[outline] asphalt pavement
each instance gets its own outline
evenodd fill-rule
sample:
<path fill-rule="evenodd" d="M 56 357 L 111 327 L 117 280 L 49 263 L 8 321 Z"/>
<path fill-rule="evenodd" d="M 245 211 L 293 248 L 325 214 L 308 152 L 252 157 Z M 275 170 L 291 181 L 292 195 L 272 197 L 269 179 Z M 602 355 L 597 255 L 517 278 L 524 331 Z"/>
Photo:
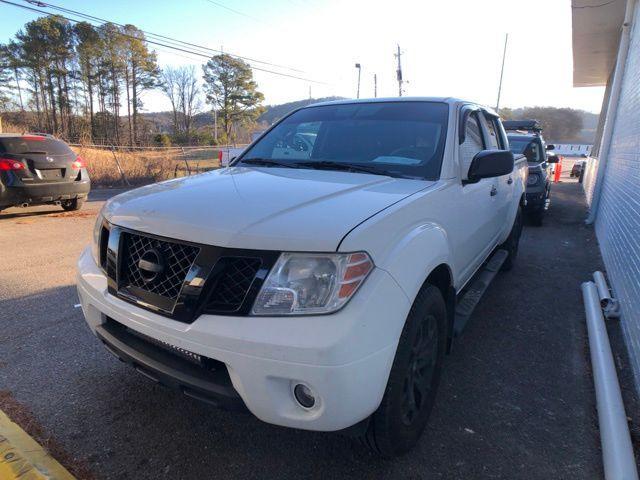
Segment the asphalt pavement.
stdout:
<path fill-rule="evenodd" d="M 84 324 L 74 287 L 75 263 L 83 247 L 89 243 L 95 215 L 111 191 L 95 191 L 82 211 L 65 213 L 54 207 L 11 209 L 0 212 L 0 390 L 8 390 L 71 456 L 87 465 L 96 478 L 114 479 L 207 478 L 243 479 L 260 478 L 331 478 L 472 479 L 476 478 L 579 479 L 602 477 L 597 421 L 580 284 L 602 266 L 593 230 L 583 224 L 586 208 L 580 185 L 569 181 L 553 186 L 553 204 L 543 227 L 526 226 L 514 271 L 497 275 L 447 362 L 430 423 L 418 447 L 402 458 L 381 461 L 340 435 L 290 430 L 265 424 L 250 415 L 221 411 L 152 383 L 108 354 Z"/>

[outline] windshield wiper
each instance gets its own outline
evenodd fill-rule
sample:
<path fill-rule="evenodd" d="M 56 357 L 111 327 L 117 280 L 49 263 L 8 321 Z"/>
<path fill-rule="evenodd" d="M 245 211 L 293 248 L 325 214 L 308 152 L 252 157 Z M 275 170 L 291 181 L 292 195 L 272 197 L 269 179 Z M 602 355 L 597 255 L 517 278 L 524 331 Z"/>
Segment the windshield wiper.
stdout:
<path fill-rule="evenodd" d="M 254 165 L 259 166 L 271 166 L 289 168 L 299 168 L 297 163 L 293 163 L 281 162 L 274 160 L 262 158 L 251 158 L 247 159 L 241 159 L 240 164 Z"/>
<path fill-rule="evenodd" d="M 49 152 L 43 151 L 23 151 L 25 152 L 21 152 L 17 153 L 18 155 L 27 154 L 43 154 L 45 155 Z"/>
<path fill-rule="evenodd" d="M 332 161 L 310 161 L 308 162 L 300 162 L 296 165 L 315 169 L 338 170 L 373 174 L 377 175 L 390 176 L 388 172 L 379 170 L 375 168 L 371 167 Z"/>

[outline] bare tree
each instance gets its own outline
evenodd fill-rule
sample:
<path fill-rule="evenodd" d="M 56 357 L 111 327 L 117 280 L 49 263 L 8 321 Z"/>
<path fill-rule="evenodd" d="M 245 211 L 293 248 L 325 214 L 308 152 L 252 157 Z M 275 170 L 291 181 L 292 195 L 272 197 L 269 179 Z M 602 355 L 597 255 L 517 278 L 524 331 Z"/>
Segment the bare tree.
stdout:
<path fill-rule="evenodd" d="M 193 124 L 193 117 L 201 110 L 200 91 L 194 66 L 184 66 L 180 67 L 168 67 L 164 69 L 161 75 L 161 88 L 170 101 L 172 107 L 174 132 L 177 134 L 183 134 L 186 138 L 186 142 L 190 141 Z"/>

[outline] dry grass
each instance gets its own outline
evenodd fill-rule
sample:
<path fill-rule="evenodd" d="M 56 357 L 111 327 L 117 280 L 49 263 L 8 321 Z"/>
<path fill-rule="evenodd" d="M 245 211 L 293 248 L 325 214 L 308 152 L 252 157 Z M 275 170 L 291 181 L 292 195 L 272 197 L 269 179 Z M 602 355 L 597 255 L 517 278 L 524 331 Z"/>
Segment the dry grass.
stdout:
<path fill-rule="evenodd" d="M 213 169 L 219 167 L 216 150 L 208 149 L 201 151 L 188 152 L 184 155 L 179 151 L 170 151 L 154 150 L 134 152 L 115 151 L 115 155 L 110 150 L 82 147 L 73 148 L 85 161 L 93 184 L 103 186 L 122 186 L 124 182 L 117 166 L 119 164 L 126 178 L 131 185 L 141 185 L 164 180 Z"/>

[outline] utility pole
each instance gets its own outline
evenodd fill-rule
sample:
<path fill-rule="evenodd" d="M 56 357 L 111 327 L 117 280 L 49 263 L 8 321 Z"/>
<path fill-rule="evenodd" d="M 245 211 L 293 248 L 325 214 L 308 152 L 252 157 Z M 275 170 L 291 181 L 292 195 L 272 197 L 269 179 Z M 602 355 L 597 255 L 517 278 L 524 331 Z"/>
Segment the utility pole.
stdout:
<path fill-rule="evenodd" d="M 357 91 L 357 97 L 359 100 L 360 96 L 360 88 L 361 70 L 361 65 L 360 63 L 356 63 L 355 66 L 356 69 L 358 69 Z"/>
<path fill-rule="evenodd" d="M 311 101 L 312 97 L 311 84 L 310 86 L 309 84 L 309 98 Z"/>
<path fill-rule="evenodd" d="M 215 107 L 213 108 L 214 122 L 214 141 L 217 146 L 218 140 L 218 134 L 217 115 L 217 111 Z"/>
<path fill-rule="evenodd" d="M 374 74 L 374 98 L 377 98 L 377 74 Z"/>
<path fill-rule="evenodd" d="M 397 59 L 397 71 L 396 71 L 399 90 L 399 96 L 401 97 L 403 93 L 403 87 L 402 89 L 403 81 L 402 73 L 401 60 L 401 52 L 399 44 L 397 46 L 397 52 L 395 55 Z"/>
<path fill-rule="evenodd" d="M 497 99 L 496 106 L 496 112 L 497 114 L 499 110 L 501 91 L 502 87 L 503 77 L 505 62 L 507 48 L 508 38 L 508 33 L 506 33 L 505 38 L 503 54 L 502 64 L 501 68 L 499 84 Z"/>

